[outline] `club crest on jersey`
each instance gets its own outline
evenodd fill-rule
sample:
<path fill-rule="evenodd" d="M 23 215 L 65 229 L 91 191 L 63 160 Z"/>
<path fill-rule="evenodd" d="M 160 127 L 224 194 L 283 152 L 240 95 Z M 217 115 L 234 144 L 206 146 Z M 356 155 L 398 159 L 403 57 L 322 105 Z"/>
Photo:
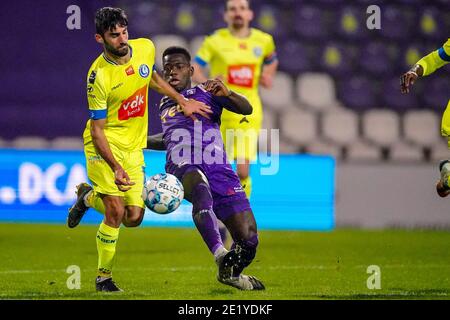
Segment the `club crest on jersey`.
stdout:
<path fill-rule="evenodd" d="M 139 68 L 139 73 L 141 76 L 141 77 L 145 78 L 149 76 L 150 71 L 149 67 L 145 64 L 141 64 Z"/>
<path fill-rule="evenodd" d="M 197 89 L 194 88 L 190 89 L 186 91 L 186 95 L 191 95 L 195 94 L 196 90 Z"/>
<path fill-rule="evenodd" d="M 260 57 L 262 54 L 262 48 L 258 46 L 256 47 L 254 47 L 253 52 L 256 57 Z"/>

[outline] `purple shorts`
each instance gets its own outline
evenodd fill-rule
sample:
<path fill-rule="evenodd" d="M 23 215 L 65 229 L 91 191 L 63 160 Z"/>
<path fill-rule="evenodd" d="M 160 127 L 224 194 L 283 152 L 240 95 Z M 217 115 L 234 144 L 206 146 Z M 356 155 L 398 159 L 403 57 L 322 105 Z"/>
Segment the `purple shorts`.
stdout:
<path fill-rule="evenodd" d="M 238 177 L 229 164 L 214 164 L 208 165 L 204 164 L 200 165 L 192 164 L 185 164 L 179 167 L 175 163 L 170 162 L 166 164 L 166 171 L 169 173 L 174 175 L 181 181 L 184 174 L 193 170 L 198 169 L 204 173 L 208 180 L 211 190 L 213 201 L 213 210 L 219 220 L 224 221 L 234 214 L 240 213 L 251 210 L 250 204 L 242 187 Z"/>

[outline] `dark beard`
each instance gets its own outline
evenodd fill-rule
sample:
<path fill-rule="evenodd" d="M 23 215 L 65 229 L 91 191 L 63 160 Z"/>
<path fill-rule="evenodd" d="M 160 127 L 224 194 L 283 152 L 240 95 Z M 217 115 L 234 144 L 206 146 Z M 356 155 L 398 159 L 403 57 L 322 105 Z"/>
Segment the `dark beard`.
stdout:
<path fill-rule="evenodd" d="M 119 50 L 114 48 L 108 44 L 105 44 L 105 49 L 111 54 L 118 57 L 122 57 L 127 55 L 129 50 L 128 44 L 127 46 L 119 49 L 123 51 L 119 51 Z"/>

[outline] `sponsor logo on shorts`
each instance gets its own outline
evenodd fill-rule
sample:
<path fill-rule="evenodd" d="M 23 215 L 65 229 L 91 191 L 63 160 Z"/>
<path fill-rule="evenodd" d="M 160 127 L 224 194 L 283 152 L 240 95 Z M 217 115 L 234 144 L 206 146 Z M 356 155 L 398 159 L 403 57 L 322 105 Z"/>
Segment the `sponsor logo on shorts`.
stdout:
<path fill-rule="evenodd" d="M 139 68 L 139 75 L 140 73 L 141 77 L 146 78 L 149 76 L 150 71 L 149 67 L 145 64 L 141 64 Z"/>
<path fill-rule="evenodd" d="M 255 64 L 242 64 L 240 65 L 230 65 L 228 68 L 228 83 L 233 85 L 250 88 L 253 86 L 253 82 L 255 69 Z"/>
<path fill-rule="evenodd" d="M 87 91 L 88 93 L 92 93 L 94 89 L 93 88 L 93 87 L 89 85 L 88 87 L 87 85 Z"/>
<path fill-rule="evenodd" d="M 118 120 L 127 120 L 130 118 L 139 117 L 143 117 L 145 113 L 147 104 L 146 98 L 147 90 L 147 84 L 145 86 L 135 92 L 130 97 L 123 101 L 119 109 L 118 114 Z"/>
<path fill-rule="evenodd" d="M 88 157 L 88 162 L 90 162 L 91 163 L 104 161 L 102 157 L 99 155 L 92 155 Z"/>

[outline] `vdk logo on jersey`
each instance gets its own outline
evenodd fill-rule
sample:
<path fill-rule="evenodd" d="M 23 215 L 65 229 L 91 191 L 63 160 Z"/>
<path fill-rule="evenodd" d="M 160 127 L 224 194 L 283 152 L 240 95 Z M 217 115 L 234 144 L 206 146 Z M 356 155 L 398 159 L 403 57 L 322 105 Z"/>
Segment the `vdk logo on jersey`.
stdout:
<path fill-rule="evenodd" d="M 139 74 L 144 78 L 148 77 L 148 76 L 150 72 L 150 71 L 149 67 L 145 64 L 141 64 L 139 68 Z"/>
<path fill-rule="evenodd" d="M 123 101 L 120 107 L 118 112 L 118 116 L 119 120 L 127 120 L 134 117 L 143 117 L 145 113 L 147 103 L 146 99 L 147 89 L 147 84 L 145 86 L 138 90 L 134 93 L 127 99 Z"/>
<path fill-rule="evenodd" d="M 254 75 L 255 65 L 245 64 L 241 64 L 243 65 L 230 65 L 228 69 L 228 83 L 233 85 L 251 88 L 253 85 L 253 81 Z"/>

